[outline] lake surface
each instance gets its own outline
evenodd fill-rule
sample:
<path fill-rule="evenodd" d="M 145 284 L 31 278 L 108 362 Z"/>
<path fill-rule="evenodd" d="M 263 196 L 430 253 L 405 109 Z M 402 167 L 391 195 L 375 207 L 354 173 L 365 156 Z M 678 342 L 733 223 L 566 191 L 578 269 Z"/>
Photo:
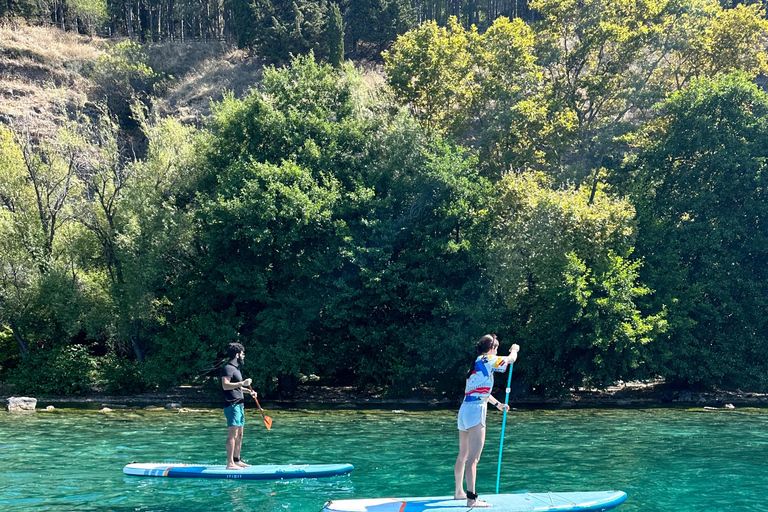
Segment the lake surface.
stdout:
<path fill-rule="evenodd" d="M 403 411 L 358 409 L 268 410 L 275 422 L 272 431 L 266 431 L 257 410 L 247 409 L 243 458 L 252 463 L 352 463 L 357 468 L 348 476 L 317 480 L 249 481 L 128 477 L 121 470 L 129 462 L 223 463 L 226 428 L 221 411 L 208 413 L 160 411 L 118 410 L 108 413 L 59 408 L 54 412 L 16 413 L 0 412 L 0 511 L 181 511 L 318 512 L 326 500 L 374 497 L 448 495 L 453 491 L 453 466 L 457 452 L 456 410 Z M 768 416 L 768 409 L 718 410 L 659 408 L 639 409 L 516 410 L 508 415 L 502 465 L 501 492 L 533 491 L 624 490 L 630 496 L 618 512 L 768 511 Z M 494 493 L 502 414 L 489 411 L 486 447 L 479 468 L 479 494 Z"/>

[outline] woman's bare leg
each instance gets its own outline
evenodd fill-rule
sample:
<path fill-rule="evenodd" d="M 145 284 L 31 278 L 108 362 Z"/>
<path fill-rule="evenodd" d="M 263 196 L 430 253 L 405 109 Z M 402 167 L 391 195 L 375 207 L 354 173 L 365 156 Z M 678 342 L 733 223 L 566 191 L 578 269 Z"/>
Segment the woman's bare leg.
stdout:
<path fill-rule="evenodd" d="M 463 484 L 466 462 L 467 464 L 469 449 L 469 432 L 459 430 L 459 453 L 454 467 L 455 487 L 454 500 L 462 500 L 467 498 L 463 488 Z"/>
<path fill-rule="evenodd" d="M 476 493 L 476 473 L 477 467 L 484 445 L 486 429 L 482 423 L 468 429 L 468 449 L 466 475 L 467 492 Z M 479 499 L 470 499 L 468 496 L 467 503 L 467 507 L 490 507 L 491 505 Z"/>

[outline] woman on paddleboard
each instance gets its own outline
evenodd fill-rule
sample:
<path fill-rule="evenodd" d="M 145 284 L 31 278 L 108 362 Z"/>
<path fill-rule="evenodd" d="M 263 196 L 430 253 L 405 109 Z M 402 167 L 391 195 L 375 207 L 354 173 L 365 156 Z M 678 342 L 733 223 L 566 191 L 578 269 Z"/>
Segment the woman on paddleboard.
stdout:
<path fill-rule="evenodd" d="M 465 395 L 458 416 L 458 422 L 460 449 L 454 469 L 455 479 L 455 489 L 454 500 L 467 499 L 467 507 L 490 507 L 487 503 L 478 499 L 476 491 L 476 470 L 484 445 L 486 430 L 485 426 L 488 402 L 502 411 L 508 410 L 509 406 L 495 399 L 491 394 L 494 382 L 493 373 L 506 371 L 509 365 L 516 361 L 519 348 L 518 344 L 513 344 L 507 357 L 497 356 L 499 344 L 496 335 L 488 334 L 478 340 L 475 349 L 475 359 L 469 371 L 465 388 Z M 463 481 L 466 476 L 467 492 L 463 491 Z"/>

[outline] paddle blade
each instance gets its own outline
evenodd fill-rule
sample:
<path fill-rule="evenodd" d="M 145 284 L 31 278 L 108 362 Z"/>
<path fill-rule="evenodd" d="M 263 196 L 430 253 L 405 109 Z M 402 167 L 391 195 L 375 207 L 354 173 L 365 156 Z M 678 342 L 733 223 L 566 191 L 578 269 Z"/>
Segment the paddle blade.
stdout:
<path fill-rule="evenodd" d="M 264 422 L 265 425 L 268 430 L 271 430 L 272 424 L 273 421 L 271 417 L 267 416 L 263 416 Z"/>

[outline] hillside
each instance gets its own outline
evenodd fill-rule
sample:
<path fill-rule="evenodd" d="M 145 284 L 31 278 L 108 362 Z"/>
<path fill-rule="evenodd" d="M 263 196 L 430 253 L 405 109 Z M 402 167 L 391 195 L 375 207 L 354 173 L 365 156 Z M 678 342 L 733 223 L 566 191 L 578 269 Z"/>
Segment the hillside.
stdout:
<path fill-rule="evenodd" d="M 84 105 L 88 100 L 88 93 L 93 84 L 84 75 L 85 71 L 102 55 L 106 46 L 106 40 L 83 36 L 50 28 L 19 25 L 2 25 L 0 31 L 0 123 L 29 127 L 32 131 L 43 134 L 51 132 L 68 110 L 77 105 Z"/>
<path fill-rule="evenodd" d="M 89 103 L 100 101 L 92 74 L 95 64 L 115 41 L 64 32 L 56 28 L 29 26 L 19 23 L 0 25 L 0 123 L 28 127 L 31 131 L 40 135 L 48 135 L 77 107 L 88 107 Z M 155 43 L 144 47 L 153 70 L 167 76 L 167 86 L 161 90 L 163 97 L 157 98 L 155 107 L 159 113 L 197 124 L 210 112 L 210 101 L 220 99 L 224 91 L 231 90 L 238 97 L 255 85 L 260 77 L 262 65 L 259 60 L 219 42 Z"/>

